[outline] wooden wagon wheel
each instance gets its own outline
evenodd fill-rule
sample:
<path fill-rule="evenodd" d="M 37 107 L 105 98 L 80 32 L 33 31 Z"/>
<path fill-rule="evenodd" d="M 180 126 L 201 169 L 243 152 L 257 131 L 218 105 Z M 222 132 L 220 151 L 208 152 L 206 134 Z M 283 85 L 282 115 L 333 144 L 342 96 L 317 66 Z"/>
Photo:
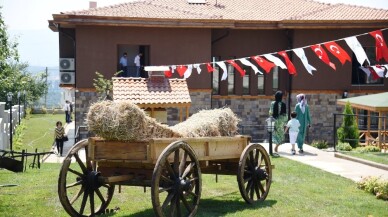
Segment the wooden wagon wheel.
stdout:
<path fill-rule="evenodd" d="M 88 140 L 82 140 L 74 145 L 64 160 L 60 171 L 58 183 L 58 192 L 60 201 L 67 213 L 71 216 L 94 216 L 103 213 L 112 199 L 114 191 L 114 185 L 106 184 L 99 182 L 100 173 L 96 170 L 96 166 L 94 162 L 87 158 L 88 146 Z M 86 160 L 86 162 L 82 162 Z"/>
<path fill-rule="evenodd" d="M 240 192 L 243 198 L 247 203 L 251 204 L 260 201 L 264 201 L 268 194 L 270 187 L 272 179 L 272 169 L 269 156 L 264 148 L 259 144 L 251 144 L 246 147 L 242 153 L 239 163 L 237 178 L 238 183 Z"/>
<path fill-rule="evenodd" d="M 151 187 L 151 192 L 153 207 L 155 214 L 160 217 L 181 216 L 193 216 L 196 214 L 201 194 L 201 175 L 199 163 L 193 150 L 186 142 L 180 141 L 172 143 L 163 150 L 156 163 L 153 173 Z"/>

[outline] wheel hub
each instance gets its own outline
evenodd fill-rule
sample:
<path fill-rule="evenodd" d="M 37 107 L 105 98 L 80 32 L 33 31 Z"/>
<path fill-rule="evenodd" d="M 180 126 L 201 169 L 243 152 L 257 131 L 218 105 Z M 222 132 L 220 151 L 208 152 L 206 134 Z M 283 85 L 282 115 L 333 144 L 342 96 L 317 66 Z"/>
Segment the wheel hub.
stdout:
<path fill-rule="evenodd" d="M 101 172 L 92 171 L 88 173 L 85 178 L 86 179 L 85 182 L 86 185 L 84 186 L 89 190 L 95 190 L 102 186 L 101 183 L 99 183 L 98 179 L 101 174 L 99 173 Z"/>
<path fill-rule="evenodd" d="M 255 176 L 256 178 L 257 176 L 257 179 L 261 181 L 264 180 L 268 178 L 268 175 L 266 171 L 258 167 L 256 167 L 254 172 Z"/>
<path fill-rule="evenodd" d="M 191 189 L 191 182 L 188 180 L 182 179 L 181 177 L 176 180 L 176 185 L 179 192 L 187 191 Z"/>

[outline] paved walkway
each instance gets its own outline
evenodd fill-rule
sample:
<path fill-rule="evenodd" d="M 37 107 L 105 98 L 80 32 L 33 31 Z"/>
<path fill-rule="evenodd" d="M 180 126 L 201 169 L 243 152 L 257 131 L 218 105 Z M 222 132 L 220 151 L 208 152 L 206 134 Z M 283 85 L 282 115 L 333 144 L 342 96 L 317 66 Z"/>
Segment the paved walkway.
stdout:
<path fill-rule="evenodd" d="M 355 181 L 359 181 L 362 177 L 371 176 L 376 176 L 388 180 L 388 171 L 386 170 L 380 169 L 360 163 L 335 157 L 335 152 L 323 151 L 308 145 L 304 145 L 304 153 L 302 154 L 296 153 L 296 155 L 291 155 L 291 145 L 287 143 L 280 146 L 278 154 L 283 157 L 293 160 L 327 171 L 331 173 L 336 174 Z M 264 143 L 265 148 L 268 150 L 268 143 Z M 276 164 L 275 167 L 276 170 Z"/>
<path fill-rule="evenodd" d="M 279 155 L 286 158 L 293 160 L 327 171 L 331 173 L 336 174 L 355 181 L 359 181 L 362 177 L 371 176 L 380 176 L 384 179 L 388 180 L 388 171 L 386 170 L 380 169 L 360 163 L 335 157 L 333 152 L 329 152 L 320 150 L 308 145 L 304 145 L 304 154 L 291 155 L 290 150 L 292 146 L 288 143 L 279 146 Z M 65 132 L 70 140 L 64 143 L 64 148 L 63 152 L 64 156 L 66 156 L 71 147 L 74 145 L 75 128 L 74 122 L 65 125 Z M 64 158 L 64 157 L 60 157 L 55 154 L 51 154 L 43 159 L 44 163 L 62 163 Z M 261 143 L 268 151 L 268 143 Z M 57 153 L 55 145 L 52 150 Z"/>
<path fill-rule="evenodd" d="M 64 143 L 63 152 L 63 156 L 61 157 L 56 154 L 53 154 L 47 155 L 42 159 L 43 163 L 62 163 L 64 159 L 68 152 L 74 144 L 75 132 L 75 123 L 74 121 L 68 124 L 65 124 L 65 134 L 68 136 L 69 140 L 65 142 Z M 57 150 L 55 143 L 54 143 L 51 150 L 52 151 L 55 153 L 58 153 Z"/>

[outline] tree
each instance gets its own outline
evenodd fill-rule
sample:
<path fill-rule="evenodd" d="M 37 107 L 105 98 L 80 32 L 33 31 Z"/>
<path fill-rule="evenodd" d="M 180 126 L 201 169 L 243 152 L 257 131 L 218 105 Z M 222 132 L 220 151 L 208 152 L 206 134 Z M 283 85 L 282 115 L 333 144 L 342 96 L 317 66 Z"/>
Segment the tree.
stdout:
<path fill-rule="evenodd" d="M 100 72 L 95 72 L 97 78 L 93 79 L 93 85 L 96 89 L 96 91 L 99 95 L 100 93 L 100 100 L 104 100 L 106 99 L 110 100 L 111 99 L 110 94 L 112 90 L 113 86 L 113 81 L 110 79 L 106 79 L 103 74 L 99 73 Z M 114 77 L 115 76 L 121 72 L 121 71 L 114 73 Z"/>
<path fill-rule="evenodd" d="M 350 104 L 348 100 L 345 106 L 343 113 L 344 115 L 342 124 L 340 128 L 338 128 L 337 133 L 338 139 L 342 142 L 347 142 L 353 147 L 351 148 L 355 148 L 358 146 L 359 140 L 359 134 L 358 125 L 357 123 Z"/>
<path fill-rule="evenodd" d="M 23 63 L 19 62 L 19 56 L 17 48 L 18 44 L 14 41 L 10 40 L 7 31 L 5 23 L 4 23 L 1 11 L 0 12 L 0 101 L 7 102 L 7 93 L 11 92 L 13 95 L 13 104 L 17 103 L 17 93 L 26 90 L 26 98 L 28 102 L 32 102 L 40 98 L 43 94 L 47 92 L 48 86 L 45 81 L 47 75 L 44 74 L 33 75 L 27 72 L 28 67 L 28 63 Z"/>

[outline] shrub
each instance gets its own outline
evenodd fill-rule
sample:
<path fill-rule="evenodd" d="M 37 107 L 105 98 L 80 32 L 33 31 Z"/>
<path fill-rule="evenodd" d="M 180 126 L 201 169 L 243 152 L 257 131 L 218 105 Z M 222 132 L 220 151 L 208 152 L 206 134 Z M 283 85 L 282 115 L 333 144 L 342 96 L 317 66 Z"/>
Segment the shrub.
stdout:
<path fill-rule="evenodd" d="M 350 151 L 352 150 L 352 146 L 350 144 L 346 142 L 344 143 L 345 142 L 341 142 L 337 145 L 336 149 L 342 151 Z"/>
<path fill-rule="evenodd" d="M 381 152 L 381 149 L 379 147 L 375 146 L 367 146 L 363 147 L 358 147 L 357 146 L 356 151 L 360 153 L 373 152 Z"/>
<path fill-rule="evenodd" d="M 378 199 L 388 200 L 388 181 L 380 179 L 380 177 L 374 177 L 368 176 L 357 182 L 357 187 L 365 191 L 373 194 L 377 196 L 375 197 Z"/>
<path fill-rule="evenodd" d="M 344 115 L 342 124 L 340 128 L 338 128 L 337 133 L 338 139 L 342 142 L 348 142 L 351 146 L 352 148 L 356 148 L 358 145 L 359 134 L 358 127 L 357 123 L 354 116 L 353 117 L 353 112 L 349 102 L 346 103 L 343 113 Z"/>
<path fill-rule="evenodd" d="M 315 147 L 319 149 L 327 149 L 328 147 L 328 143 L 326 141 L 322 140 L 314 140 L 311 144 L 311 146 Z"/>

